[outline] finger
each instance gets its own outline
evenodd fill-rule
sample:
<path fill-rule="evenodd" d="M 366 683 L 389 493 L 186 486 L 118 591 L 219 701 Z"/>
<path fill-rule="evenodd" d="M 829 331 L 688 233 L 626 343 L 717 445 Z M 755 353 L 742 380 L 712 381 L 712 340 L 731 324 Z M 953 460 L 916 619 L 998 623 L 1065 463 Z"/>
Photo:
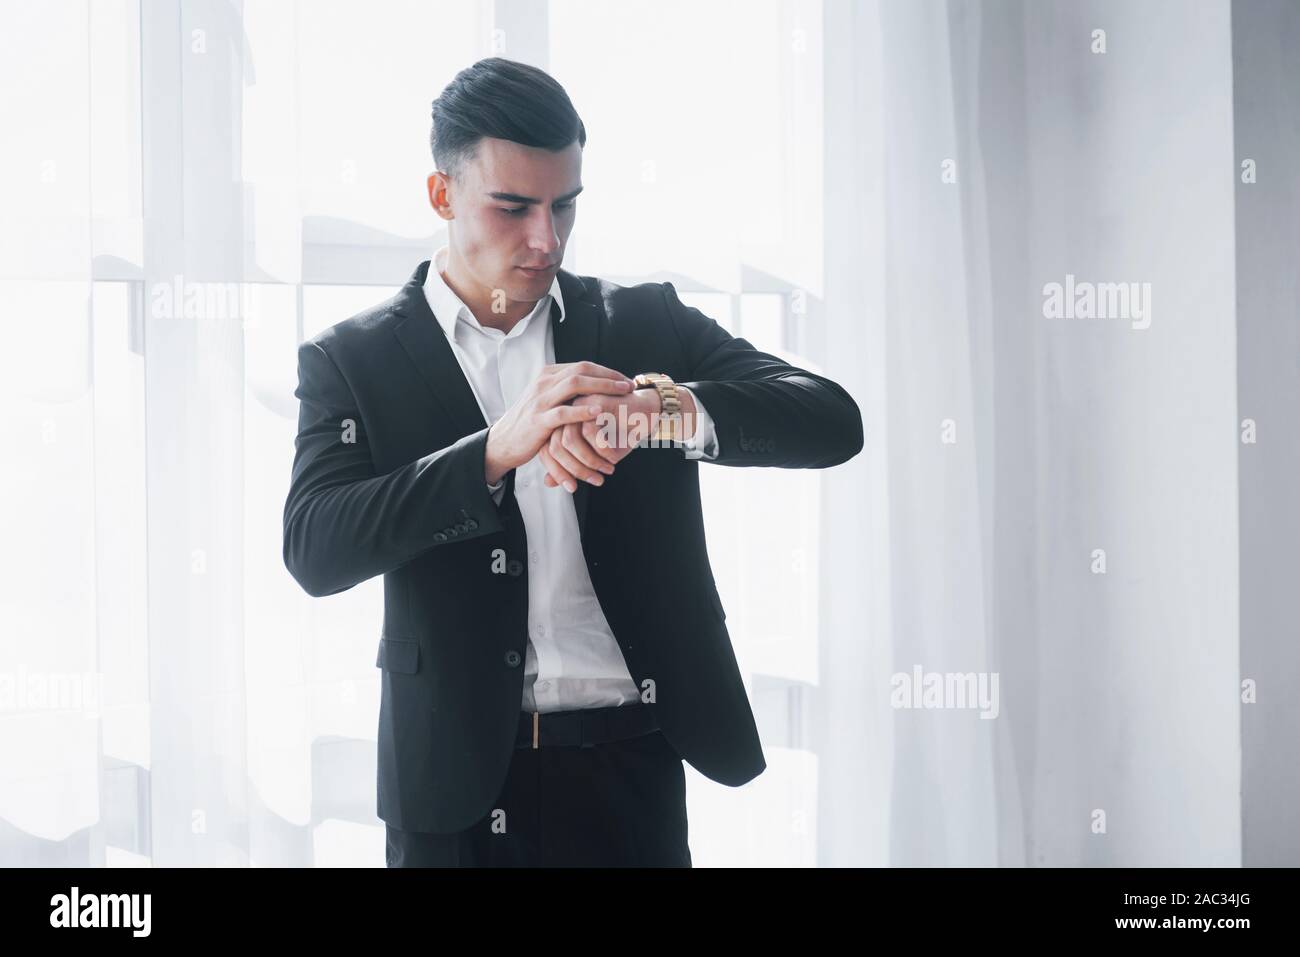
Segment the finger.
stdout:
<path fill-rule="evenodd" d="M 627 436 L 619 433 L 618 424 L 613 421 L 613 413 L 607 413 L 611 417 L 607 420 L 600 419 L 581 423 L 581 431 L 591 447 L 609 463 L 616 464 L 625 457 L 633 446 L 626 444 Z"/>
<path fill-rule="evenodd" d="M 546 478 L 550 479 L 553 485 L 565 487 L 570 493 L 576 492 L 576 479 L 561 467 L 550 454 L 544 445 L 539 451 L 538 455 L 547 471 Z"/>
<path fill-rule="evenodd" d="M 584 436 L 591 446 L 604 454 L 617 444 L 617 436 L 608 426 L 614 423 L 593 420 L 581 422 L 580 427 Z"/>
<path fill-rule="evenodd" d="M 632 380 L 628 377 L 616 370 L 588 360 L 583 360 L 563 366 L 552 367 L 554 368 L 589 376 L 597 376 L 616 379 Z"/>
<path fill-rule="evenodd" d="M 615 394 L 626 395 L 633 391 L 633 383 L 629 380 L 618 380 L 595 376 L 590 376 L 575 373 L 564 376 L 555 382 L 544 392 L 545 404 L 551 406 L 561 404 L 578 395 L 591 394 Z"/>
<path fill-rule="evenodd" d="M 538 457 L 546 470 L 543 482 L 552 487 L 564 487 L 571 491 L 576 491 L 576 480 L 554 460 L 544 445 L 539 451 Z"/>
<path fill-rule="evenodd" d="M 601 414 L 601 410 L 593 406 L 576 406 L 562 403 L 538 415 L 539 422 L 544 426 L 552 430 L 571 423 L 580 423 L 593 421 Z"/>
<path fill-rule="evenodd" d="M 576 457 L 563 443 L 561 429 L 552 433 L 548 448 L 549 453 L 556 462 L 573 477 L 597 486 L 603 484 L 604 478 L 600 472 L 587 466 Z"/>
<path fill-rule="evenodd" d="M 599 428 L 594 428 L 591 435 L 586 435 L 587 430 L 593 423 L 583 423 L 582 427 L 590 445 L 600 454 L 602 458 L 612 466 L 616 466 L 619 462 L 629 454 L 633 447 L 624 447 L 616 445 L 607 446 L 602 443 L 605 435 Z"/>
<path fill-rule="evenodd" d="M 583 464 L 604 474 L 610 474 L 614 471 L 612 464 L 604 459 L 600 453 L 591 446 L 583 435 L 579 426 L 575 424 L 570 424 L 563 427 L 560 440 L 562 446 L 566 449 Z"/>

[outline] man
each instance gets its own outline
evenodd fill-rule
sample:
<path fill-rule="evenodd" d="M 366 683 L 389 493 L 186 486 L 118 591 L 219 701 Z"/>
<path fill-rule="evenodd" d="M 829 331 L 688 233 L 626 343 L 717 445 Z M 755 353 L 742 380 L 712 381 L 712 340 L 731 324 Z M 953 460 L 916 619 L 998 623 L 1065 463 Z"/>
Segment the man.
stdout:
<path fill-rule="evenodd" d="M 431 208 L 447 223 L 447 240 L 392 299 L 326 330 L 299 348 L 299 434 L 284 518 L 284 563 L 311 596 L 334 595 L 376 575 L 384 575 L 384 618 L 377 663 L 382 670 L 378 749 L 378 815 L 385 821 L 389 866 L 689 865 L 683 759 L 715 782 L 739 787 L 767 767 L 706 554 L 697 464 L 825 469 L 858 454 L 864 442 L 859 407 L 839 385 L 756 350 L 680 299 L 671 283 L 622 286 L 559 268 L 575 221 L 586 130 L 561 86 L 539 69 L 493 57 L 462 71 L 433 104 L 432 150 L 437 169 L 427 180 Z"/>

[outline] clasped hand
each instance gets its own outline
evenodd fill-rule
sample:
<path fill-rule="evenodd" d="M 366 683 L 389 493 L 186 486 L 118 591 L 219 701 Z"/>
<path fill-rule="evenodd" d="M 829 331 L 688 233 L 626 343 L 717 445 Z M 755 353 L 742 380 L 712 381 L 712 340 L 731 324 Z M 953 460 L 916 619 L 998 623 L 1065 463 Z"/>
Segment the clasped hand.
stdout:
<path fill-rule="evenodd" d="M 576 491 L 576 481 L 586 481 L 596 486 L 603 485 L 605 475 L 613 474 L 615 465 L 630 453 L 647 435 L 654 415 L 661 409 L 657 391 L 652 388 L 633 391 L 626 395 L 586 394 L 575 397 L 569 404 L 577 408 L 594 409 L 597 413 L 594 419 L 571 423 L 555 428 L 538 454 L 546 469 L 544 484 L 548 487 L 562 486 L 570 492 Z"/>
<path fill-rule="evenodd" d="M 578 480 L 599 486 L 621 460 L 648 435 L 661 404 L 655 389 L 635 390 L 632 380 L 617 371 L 588 361 L 545 366 L 536 381 L 489 430 L 485 454 L 485 471 L 488 482 L 493 485 L 507 472 L 538 456 L 546 469 L 544 484 L 548 487 L 562 486 L 572 493 Z"/>

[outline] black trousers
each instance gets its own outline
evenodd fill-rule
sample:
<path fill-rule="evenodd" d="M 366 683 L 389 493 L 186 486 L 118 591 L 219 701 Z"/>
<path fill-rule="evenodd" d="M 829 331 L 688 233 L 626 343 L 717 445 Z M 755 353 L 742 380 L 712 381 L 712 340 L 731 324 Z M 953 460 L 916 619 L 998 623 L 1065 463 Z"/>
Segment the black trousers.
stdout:
<path fill-rule="evenodd" d="M 386 824 L 386 858 L 388 867 L 692 867 L 688 836 L 683 759 L 658 729 L 637 736 L 585 746 L 574 744 L 516 748 L 501 792 L 492 810 L 473 826 L 452 835 L 405 831 Z"/>

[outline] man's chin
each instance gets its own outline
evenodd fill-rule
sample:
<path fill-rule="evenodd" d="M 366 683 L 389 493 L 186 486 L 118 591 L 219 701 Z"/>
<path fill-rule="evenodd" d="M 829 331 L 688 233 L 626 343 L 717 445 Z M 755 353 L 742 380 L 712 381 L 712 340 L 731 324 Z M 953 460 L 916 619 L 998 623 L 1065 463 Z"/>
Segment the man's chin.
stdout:
<path fill-rule="evenodd" d="M 514 303 L 521 304 L 535 302 L 548 287 L 549 283 L 544 286 L 540 281 L 521 278 L 523 274 L 516 273 L 512 282 L 505 286 L 507 298 Z"/>

